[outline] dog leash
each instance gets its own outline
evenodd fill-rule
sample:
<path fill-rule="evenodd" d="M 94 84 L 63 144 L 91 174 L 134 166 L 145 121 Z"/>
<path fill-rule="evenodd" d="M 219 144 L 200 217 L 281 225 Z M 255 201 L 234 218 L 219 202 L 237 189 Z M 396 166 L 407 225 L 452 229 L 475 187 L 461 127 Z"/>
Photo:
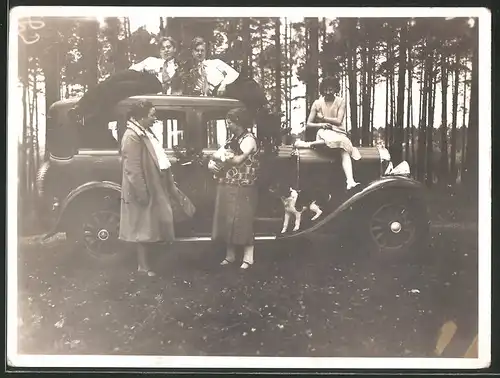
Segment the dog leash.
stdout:
<path fill-rule="evenodd" d="M 296 157 L 296 173 L 297 171 L 296 178 L 296 190 L 298 190 L 300 189 L 299 184 L 300 186 L 300 153 L 298 148 L 294 146 L 293 148 L 292 155 Z"/>

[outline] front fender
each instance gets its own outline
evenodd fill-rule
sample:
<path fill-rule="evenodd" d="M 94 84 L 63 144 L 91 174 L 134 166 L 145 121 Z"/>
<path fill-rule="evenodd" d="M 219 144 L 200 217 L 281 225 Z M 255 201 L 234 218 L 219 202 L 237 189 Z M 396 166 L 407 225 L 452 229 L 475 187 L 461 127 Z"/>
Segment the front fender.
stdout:
<path fill-rule="evenodd" d="M 47 238 L 62 230 L 61 229 L 61 225 L 65 223 L 63 221 L 68 210 L 77 198 L 81 198 L 82 195 L 98 190 L 111 190 L 116 192 L 121 193 L 121 186 L 115 182 L 107 181 L 92 181 L 79 186 L 71 191 L 62 202 L 61 209 L 57 218 L 50 232 L 46 235 L 46 239 Z"/>
<path fill-rule="evenodd" d="M 364 189 L 356 193 L 349 198 L 331 213 L 317 223 L 308 228 L 286 236 L 280 237 L 280 239 L 285 239 L 308 236 L 319 231 L 324 227 L 328 227 L 343 214 L 355 205 L 372 194 L 376 193 L 388 188 L 399 188 L 406 189 L 415 193 L 422 199 L 425 197 L 425 186 L 421 183 L 411 178 L 400 176 L 394 176 L 392 177 L 384 177 L 367 185 Z"/>

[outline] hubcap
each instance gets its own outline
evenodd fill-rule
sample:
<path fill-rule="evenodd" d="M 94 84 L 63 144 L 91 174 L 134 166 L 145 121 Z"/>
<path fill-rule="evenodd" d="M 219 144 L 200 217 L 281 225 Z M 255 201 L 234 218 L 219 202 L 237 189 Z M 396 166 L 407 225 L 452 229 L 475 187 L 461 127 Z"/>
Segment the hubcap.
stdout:
<path fill-rule="evenodd" d="M 381 206 L 373 215 L 370 224 L 370 233 L 372 238 L 381 250 L 397 250 L 404 247 L 412 241 L 416 232 L 416 225 L 415 220 L 409 208 L 403 204 L 398 204 L 392 203 Z"/>
<path fill-rule="evenodd" d="M 400 232 L 402 227 L 400 223 L 396 221 L 390 224 L 390 228 L 392 232 L 396 234 Z"/>
<path fill-rule="evenodd" d="M 90 214 L 90 215 L 83 224 L 83 242 L 87 252 L 95 257 L 100 258 L 112 257 L 123 249 L 121 243 L 118 238 L 119 230 L 119 215 L 117 212 L 108 210 L 99 210 Z"/>
<path fill-rule="evenodd" d="M 110 236 L 108 231 L 105 229 L 101 229 L 98 233 L 98 238 L 102 241 L 106 241 L 109 237 Z"/>

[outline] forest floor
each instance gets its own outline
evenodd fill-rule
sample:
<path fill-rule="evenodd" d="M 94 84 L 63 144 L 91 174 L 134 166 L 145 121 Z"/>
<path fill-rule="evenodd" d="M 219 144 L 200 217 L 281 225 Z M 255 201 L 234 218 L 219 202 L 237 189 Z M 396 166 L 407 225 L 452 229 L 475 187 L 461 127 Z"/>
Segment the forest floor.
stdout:
<path fill-rule="evenodd" d="M 133 263 L 106 269 L 77 264 L 63 241 L 41 246 L 34 237 L 22 238 L 18 254 L 18 351 L 22 354 L 129 354 L 144 355 L 243 356 L 422 357 L 433 356 L 440 327 L 451 319 L 458 327 L 457 333 L 442 356 L 461 357 L 477 333 L 478 290 L 477 205 L 448 195 L 433 200 L 431 205 L 432 235 L 430 247 L 432 258 L 428 263 L 410 263 L 378 264 L 368 259 L 360 259 L 347 251 L 331 254 L 326 251 L 290 251 L 263 246 L 256 249 L 256 264 L 246 273 L 234 267 L 219 267 L 221 258 L 199 248 L 181 246 L 172 251 L 155 254 L 154 265 L 160 275 L 154 278 L 136 274 Z"/>

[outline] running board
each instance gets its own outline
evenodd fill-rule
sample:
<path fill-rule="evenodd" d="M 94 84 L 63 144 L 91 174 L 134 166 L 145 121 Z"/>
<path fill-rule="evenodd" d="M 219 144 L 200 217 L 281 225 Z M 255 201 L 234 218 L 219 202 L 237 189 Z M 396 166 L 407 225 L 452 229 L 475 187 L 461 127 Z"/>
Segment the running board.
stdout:
<path fill-rule="evenodd" d="M 203 242 L 210 241 L 213 239 L 209 236 L 201 236 L 199 237 L 180 237 L 175 239 L 174 241 L 177 242 Z M 255 236 L 254 239 L 255 241 L 274 240 L 276 239 L 276 236 Z"/>

